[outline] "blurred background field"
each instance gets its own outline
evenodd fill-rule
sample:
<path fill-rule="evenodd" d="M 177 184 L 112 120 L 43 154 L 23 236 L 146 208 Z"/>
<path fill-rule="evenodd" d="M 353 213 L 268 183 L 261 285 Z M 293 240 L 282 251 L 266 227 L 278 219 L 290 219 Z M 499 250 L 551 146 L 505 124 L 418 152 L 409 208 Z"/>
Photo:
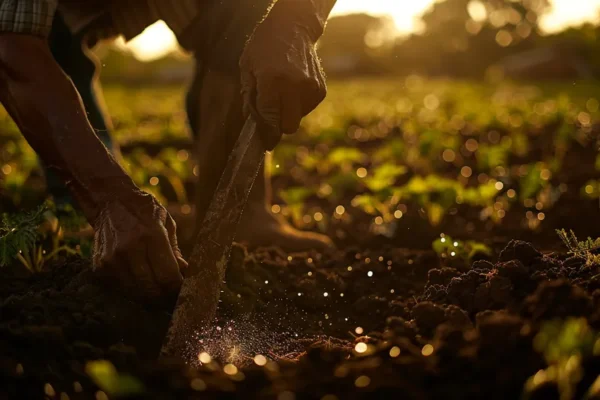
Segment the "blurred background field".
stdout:
<path fill-rule="evenodd" d="M 516 237 L 555 240 L 554 228 L 574 228 L 583 235 L 598 233 L 596 221 L 600 215 L 598 200 L 600 193 L 598 144 L 600 128 L 600 85 L 593 82 L 526 84 L 504 81 L 495 84 L 411 76 L 404 77 L 364 78 L 331 81 L 328 99 L 303 122 L 302 133 L 286 138 L 274 153 L 271 168 L 276 196 L 272 211 L 283 215 L 299 227 L 327 232 L 343 243 L 365 245 L 386 242 L 413 247 L 428 246 L 441 232 L 466 238 Z M 183 106 L 182 85 L 147 87 L 134 90 L 122 85 L 108 84 L 104 91 L 114 122 L 114 137 L 121 147 L 124 165 L 137 183 L 180 212 L 181 219 L 192 211 L 195 169 Z M 45 196 L 43 178 L 35 156 L 7 116 L 1 115 L 2 210 L 7 212 L 31 207 L 42 202 Z"/>
<path fill-rule="evenodd" d="M 511 238 L 535 239 L 542 246 L 554 246 L 558 241 L 554 228 L 573 228 L 583 236 L 599 236 L 600 211 L 600 158 L 598 154 L 600 123 L 600 27 L 595 16 L 580 14 L 589 21 L 577 26 L 551 26 L 566 3 L 541 0 L 448 0 L 435 2 L 419 2 L 422 13 L 401 36 L 398 32 L 402 10 L 388 2 L 391 15 L 347 13 L 333 17 L 318 47 L 329 79 L 329 95 L 325 102 L 304 121 L 300 134 L 285 139 L 272 156 L 271 170 L 276 194 L 272 210 L 290 220 L 297 227 L 327 232 L 340 243 L 367 246 L 389 243 L 406 247 L 427 247 L 442 233 L 465 238 L 503 242 Z M 127 48 L 122 44 L 101 46 L 96 50 L 102 61 L 102 79 L 106 101 L 114 123 L 114 138 L 121 147 L 124 166 L 141 187 L 154 193 L 183 219 L 192 215 L 195 167 L 184 109 L 184 95 L 194 66 L 190 57 L 169 46 L 164 25 L 157 24 Z M 11 212 L 39 204 L 46 197 L 44 180 L 36 158 L 4 111 L 0 115 L 0 211 Z M 592 3 L 573 1 L 571 9 L 584 13 Z M 170 54 L 160 59 L 151 44 L 161 44 Z"/>

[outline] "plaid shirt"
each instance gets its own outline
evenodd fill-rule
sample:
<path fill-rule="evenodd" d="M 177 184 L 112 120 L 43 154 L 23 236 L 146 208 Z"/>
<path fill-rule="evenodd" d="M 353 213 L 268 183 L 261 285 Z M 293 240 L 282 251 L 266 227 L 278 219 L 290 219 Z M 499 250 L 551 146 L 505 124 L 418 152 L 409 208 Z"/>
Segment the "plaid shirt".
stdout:
<path fill-rule="evenodd" d="M 95 30 L 99 38 L 108 38 L 121 34 L 128 40 L 132 39 L 158 20 L 163 20 L 175 34 L 184 48 L 195 52 L 197 56 L 213 59 L 218 63 L 228 66 L 235 66 L 247 39 L 256 25 L 267 13 L 274 0 L 193 0 L 0 0 L 0 32 L 10 32 L 28 34 L 47 37 L 51 29 L 54 13 L 58 9 L 69 28 L 74 34 L 86 28 Z M 227 52 L 214 50 L 219 48 L 228 48 Z"/>
<path fill-rule="evenodd" d="M 178 37 L 199 14 L 203 6 L 201 0 L 58 0 L 58 7 L 63 17 L 72 30 L 76 32 L 82 29 L 101 16 L 108 14 L 110 15 L 115 33 L 122 34 L 127 41 L 138 35 L 146 28 L 159 20 L 163 20 Z"/>
<path fill-rule="evenodd" d="M 110 16 L 111 26 L 100 27 L 117 34 L 123 34 L 128 41 L 138 35 L 147 27 L 159 20 L 164 20 L 176 35 L 180 35 L 199 14 L 204 5 L 209 2 L 198 0 L 0 0 L 0 31 L 30 34 L 38 36 L 47 36 L 51 28 L 54 14 L 58 8 L 67 24 L 73 32 L 77 32 L 102 17 Z"/>
<path fill-rule="evenodd" d="M 0 0 L 0 32 L 26 33 L 38 36 L 47 36 L 51 28 L 53 17 L 56 7 L 56 2 L 52 0 Z"/>

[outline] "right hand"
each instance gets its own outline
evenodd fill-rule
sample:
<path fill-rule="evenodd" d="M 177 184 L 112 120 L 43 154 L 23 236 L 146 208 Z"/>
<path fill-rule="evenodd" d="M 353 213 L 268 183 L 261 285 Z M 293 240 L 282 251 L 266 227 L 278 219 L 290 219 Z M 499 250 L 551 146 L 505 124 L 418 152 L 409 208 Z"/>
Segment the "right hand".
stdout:
<path fill-rule="evenodd" d="M 244 112 L 246 116 L 253 114 L 260 126 L 259 131 L 268 150 L 272 150 L 281 139 L 281 134 L 292 134 L 298 131 L 302 119 L 319 105 L 326 95 L 327 88 L 324 74 L 316 50 L 316 42 L 322 32 L 322 28 L 316 29 L 303 22 L 306 5 L 304 1 L 280 1 L 275 4 L 265 20 L 258 25 L 247 43 L 240 60 L 242 91 L 244 99 Z"/>
<path fill-rule="evenodd" d="M 129 198 L 116 200 L 109 203 L 100 211 L 93 224 L 95 231 L 93 265 L 102 275 L 118 280 L 119 285 L 124 289 L 132 291 L 144 298 L 156 298 L 161 296 L 177 294 L 181 286 L 183 279 L 181 271 L 187 267 L 187 263 L 183 258 L 177 243 L 175 223 L 164 207 L 150 194 L 141 192 Z"/>

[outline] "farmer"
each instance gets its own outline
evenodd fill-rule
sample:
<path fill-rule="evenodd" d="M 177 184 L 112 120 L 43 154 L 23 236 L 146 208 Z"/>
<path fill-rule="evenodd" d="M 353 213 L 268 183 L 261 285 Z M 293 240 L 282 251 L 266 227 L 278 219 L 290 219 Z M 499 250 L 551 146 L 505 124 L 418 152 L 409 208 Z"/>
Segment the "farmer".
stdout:
<path fill-rule="evenodd" d="M 225 165 L 227 154 L 242 127 L 245 116 L 252 112 L 259 122 L 264 143 L 271 149 L 277 144 L 282 133 L 296 133 L 301 119 L 323 100 L 326 88 L 315 47 L 335 0 L 280 0 L 270 8 L 272 0 L 223 1 L 219 0 L 85 0 L 26 0 L 0 0 L 0 100 L 49 171 L 59 177 L 70 190 L 95 231 L 93 264 L 103 272 L 118 279 L 123 287 L 136 290 L 149 297 L 176 291 L 183 280 L 180 270 L 187 265 L 178 247 L 175 223 L 164 207 L 151 195 L 140 190 L 127 175 L 95 134 L 95 127 L 108 146 L 110 123 L 103 110 L 95 76 L 96 66 L 88 51 L 97 41 L 120 34 L 131 39 L 157 20 L 163 19 L 176 34 L 181 45 L 195 54 L 196 74 L 187 99 L 189 121 L 195 136 L 195 152 L 204 176 L 200 177 L 197 213 L 205 211 L 218 180 L 218 171 Z M 319 247 L 329 244 L 325 238 L 298 232 L 274 219 L 264 206 L 268 196 L 264 180 L 260 181 L 252 195 L 238 238 L 245 239 L 255 237 L 258 244 L 291 242 L 297 248 Z M 65 25 L 58 19 L 51 52 L 47 42 L 57 7 L 64 19 Z M 73 83 L 80 89 L 81 98 Z"/>

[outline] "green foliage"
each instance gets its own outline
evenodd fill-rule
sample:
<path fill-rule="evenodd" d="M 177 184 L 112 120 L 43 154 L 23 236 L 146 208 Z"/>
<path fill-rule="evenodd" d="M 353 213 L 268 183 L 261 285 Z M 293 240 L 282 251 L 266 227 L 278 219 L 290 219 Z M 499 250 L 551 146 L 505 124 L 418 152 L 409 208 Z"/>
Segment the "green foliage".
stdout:
<path fill-rule="evenodd" d="M 145 392 L 145 388 L 142 382 L 134 376 L 126 374 L 119 373 L 110 361 L 102 360 L 87 362 L 85 369 L 87 374 L 99 388 L 111 396 L 119 397 L 123 397 L 135 395 L 140 395 Z"/>
<path fill-rule="evenodd" d="M 570 254 L 576 257 L 586 260 L 586 266 L 600 265 L 600 254 L 594 254 L 600 247 L 600 238 L 595 239 L 595 240 L 589 237 L 584 241 L 579 241 L 575 234 L 571 229 L 568 233 L 565 229 L 557 230 L 556 231 L 558 235 L 568 249 Z"/>
<path fill-rule="evenodd" d="M 481 145 L 478 149 L 478 165 L 480 169 L 492 169 L 499 166 L 506 165 L 508 158 L 510 154 L 510 150 L 507 146 L 499 145 L 489 145 Z"/>
<path fill-rule="evenodd" d="M 386 189 L 391 189 L 391 186 L 395 183 L 397 178 L 407 172 L 407 167 L 396 165 L 390 163 L 386 163 L 374 169 L 371 176 L 367 177 L 364 181 L 366 186 L 373 192 L 380 192 Z"/>
<path fill-rule="evenodd" d="M 564 193 L 560 187 L 569 171 L 557 172 L 573 146 L 583 147 L 598 146 L 588 129 L 599 121 L 600 111 L 597 107 L 598 83 L 516 85 L 506 81 L 491 84 L 430 79 L 414 75 L 381 79 L 330 81 L 327 99 L 302 122 L 304 134 L 286 137 L 275 151 L 272 172 L 283 215 L 288 216 L 301 226 L 306 225 L 304 214 L 334 215 L 335 207 L 345 206 L 344 218 L 335 218 L 339 223 L 351 223 L 353 214 L 348 200 L 362 195 L 354 203 L 358 212 L 365 211 L 375 219 L 381 216 L 385 223 L 394 222 L 394 212 L 413 213 L 421 209 L 431 225 L 441 224 L 450 212 L 464 212 L 498 224 L 513 210 L 530 229 L 536 229 L 547 220 L 526 217 L 526 211 L 552 213 L 552 206 Z M 124 87 L 107 85 L 104 91 L 115 121 L 114 140 L 129 149 L 124 152 L 124 166 L 139 186 L 153 193 L 164 203 L 189 204 L 188 188 L 194 185 L 194 165 L 179 86 L 140 87 L 133 92 Z M 0 111 L 0 131 L 3 147 L 0 157 L 0 187 L 4 199 L 14 208 L 32 207 L 24 201 L 41 197 L 41 185 L 32 184 L 40 173 L 35 154 L 22 138 L 6 113 Z M 579 194 L 585 201 L 599 196 L 600 186 L 596 178 L 586 183 Z M 367 170 L 366 177 L 357 177 L 359 167 Z M 580 120 L 589 121 L 590 126 L 583 126 Z"/>
<path fill-rule="evenodd" d="M 475 255 L 483 255 L 492 256 L 492 250 L 486 244 L 475 241 L 463 241 L 455 240 L 451 237 L 447 235 L 443 235 L 432 243 L 433 250 L 443 259 L 460 259 L 469 264 Z"/>
<path fill-rule="evenodd" d="M 32 211 L 12 214 L 4 214 L 0 228 L 0 267 L 5 266 L 15 261 L 19 261 L 31 273 L 41 272 L 48 261 L 52 260 L 61 253 L 74 254 L 80 254 L 80 251 L 74 249 L 68 245 L 61 243 L 61 227 L 57 218 L 51 215 L 50 210 L 52 204 L 48 202 Z M 63 213 L 64 224 L 72 227 L 81 225 L 82 221 L 80 216 L 71 208 L 67 213 Z M 49 246 L 44 246 L 44 239 L 49 242 Z M 46 226 L 45 232 L 42 226 Z"/>
<path fill-rule="evenodd" d="M 384 203 L 378 200 L 376 196 L 366 194 L 356 196 L 352 201 L 352 205 L 361 209 L 368 214 L 372 215 L 376 215 L 381 214 L 386 212 L 387 208 Z"/>
<path fill-rule="evenodd" d="M 332 164 L 337 166 L 350 165 L 360 163 L 365 161 L 366 155 L 356 148 L 338 147 L 333 150 L 329 153 L 327 157 L 327 161 Z"/>
<path fill-rule="evenodd" d="M 302 212 L 305 201 L 307 198 L 314 194 L 314 190 L 304 187 L 291 187 L 286 190 L 281 192 L 280 193 L 281 198 L 287 203 L 291 212 L 292 216 L 296 221 L 300 221 L 302 217 Z"/>
<path fill-rule="evenodd" d="M 86 218 L 81 212 L 77 210 L 70 204 L 63 205 L 54 207 L 54 213 L 55 213 L 61 228 L 72 231 L 76 231 L 81 229 L 85 227 L 88 223 Z"/>
<path fill-rule="evenodd" d="M 538 387 L 550 383 L 558 387 L 561 400 L 573 400 L 576 388 L 580 382 L 583 375 L 582 362 L 587 357 L 600 355 L 600 334 L 592 330 L 585 318 L 571 318 L 564 320 L 557 320 L 545 322 L 536 336 L 533 343 L 535 350 L 544 355 L 549 368 L 540 370 L 534 375 L 528 379 L 524 387 L 523 394 L 523 399 L 529 399 L 531 395 Z M 596 381 L 588 390 L 588 396 L 600 394 L 600 382 Z"/>
<path fill-rule="evenodd" d="M 41 206 L 36 209 L 28 212 L 13 214 L 4 214 L 2 217 L 2 223 L 0 227 L 0 266 L 5 266 L 11 263 L 20 255 L 25 254 L 29 254 L 35 246 L 39 236 L 39 227 L 44 220 L 44 214 L 47 210 L 46 206 Z"/>
<path fill-rule="evenodd" d="M 545 183 L 545 182 L 541 177 L 541 172 L 542 168 L 538 163 L 528 166 L 527 172 L 520 182 L 520 196 L 522 200 L 528 199 L 532 197 L 541 190 Z"/>
<path fill-rule="evenodd" d="M 294 205 L 303 204 L 308 197 L 315 193 L 310 188 L 302 187 L 290 187 L 284 191 L 280 192 L 280 195 L 285 202 L 289 205 Z"/>

